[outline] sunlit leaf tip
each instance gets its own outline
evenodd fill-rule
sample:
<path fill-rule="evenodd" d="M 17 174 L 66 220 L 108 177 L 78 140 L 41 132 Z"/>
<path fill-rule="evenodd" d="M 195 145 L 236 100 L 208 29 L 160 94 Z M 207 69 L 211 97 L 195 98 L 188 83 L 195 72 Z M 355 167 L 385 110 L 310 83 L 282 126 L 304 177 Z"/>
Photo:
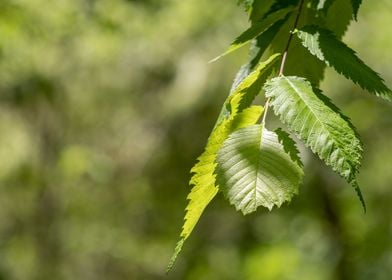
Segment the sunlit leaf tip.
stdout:
<path fill-rule="evenodd" d="M 166 270 L 166 274 L 168 274 L 170 272 L 174 265 L 178 256 L 182 249 L 185 239 L 186 238 L 181 238 L 177 243 L 173 254 L 171 258 L 170 259 L 169 264 L 167 266 Z"/>

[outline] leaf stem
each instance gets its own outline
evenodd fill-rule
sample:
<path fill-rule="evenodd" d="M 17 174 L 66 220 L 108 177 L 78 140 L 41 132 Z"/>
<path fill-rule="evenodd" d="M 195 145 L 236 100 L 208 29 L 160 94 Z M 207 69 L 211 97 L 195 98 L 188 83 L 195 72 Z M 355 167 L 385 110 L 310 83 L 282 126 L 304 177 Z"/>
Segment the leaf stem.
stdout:
<path fill-rule="evenodd" d="M 278 75 L 278 76 L 282 76 L 283 74 L 288 52 L 292 39 L 294 31 L 297 27 L 302 10 L 303 5 L 305 0 L 301 0 L 298 8 L 297 13 L 293 27 L 291 31 L 285 48 L 283 54 Z M 270 100 L 270 98 L 268 98 L 265 103 L 264 108 L 264 112 L 262 122 L 262 124 L 264 127 L 266 118 L 268 111 Z"/>
<path fill-rule="evenodd" d="M 283 55 L 278 76 L 284 75 L 283 74 L 284 68 L 287 57 L 290 44 L 292 40 L 294 29 L 295 31 L 297 27 L 304 2 L 304 0 L 301 0 L 299 6 L 294 24 L 289 36 L 285 49 Z"/>

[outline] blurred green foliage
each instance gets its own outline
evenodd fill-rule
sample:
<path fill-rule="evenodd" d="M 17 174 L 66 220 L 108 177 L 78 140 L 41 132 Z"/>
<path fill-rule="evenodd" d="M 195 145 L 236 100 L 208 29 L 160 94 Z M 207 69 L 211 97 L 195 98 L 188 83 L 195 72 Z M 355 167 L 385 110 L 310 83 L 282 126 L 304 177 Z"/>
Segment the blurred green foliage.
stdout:
<path fill-rule="evenodd" d="M 227 57 L 216 64 L 208 65 L 207 61 L 220 53 L 247 24 L 246 17 L 236 5 L 236 1 L 178 0 L 0 0 L 0 279 L 247 279 L 251 280 L 320 279 L 366 279 L 389 280 L 392 274 L 392 106 L 371 96 L 329 70 L 322 87 L 352 119 L 358 128 L 366 148 L 360 180 L 370 211 L 363 215 L 352 189 L 304 150 L 307 174 L 299 195 L 292 203 L 272 212 L 261 210 L 246 218 L 236 211 L 220 196 L 207 210 L 171 274 L 165 277 L 164 272 L 181 227 L 190 168 L 201 151 L 227 93 L 236 70 L 244 59 L 245 51 Z M 391 50 L 392 3 L 388 0 L 364 2 L 359 14 L 359 22 L 352 24 L 344 40 L 371 66 L 383 75 L 388 85 L 392 85 Z"/>

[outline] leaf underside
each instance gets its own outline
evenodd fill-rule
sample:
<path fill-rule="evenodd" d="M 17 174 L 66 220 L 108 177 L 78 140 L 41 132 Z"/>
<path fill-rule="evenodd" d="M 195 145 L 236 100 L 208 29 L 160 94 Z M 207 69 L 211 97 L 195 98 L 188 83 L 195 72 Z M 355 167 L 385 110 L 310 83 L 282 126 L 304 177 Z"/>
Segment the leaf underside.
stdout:
<path fill-rule="evenodd" d="M 374 71 L 358 58 L 355 52 L 337 38 L 331 31 L 314 26 L 307 26 L 302 28 L 297 33 L 304 47 L 308 49 L 309 52 L 320 60 L 325 62 L 329 66 L 333 67 L 336 71 L 360 86 L 364 89 L 376 95 L 388 100 L 392 100 L 392 92 L 384 83 L 383 79 Z"/>
<path fill-rule="evenodd" d="M 216 165 L 215 160 L 219 149 L 229 134 L 243 127 L 251 125 L 257 122 L 261 115 L 263 110 L 261 106 L 250 106 L 254 98 L 261 88 L 264 82 L 271 71 L 271 67 L 274 65 L 280 54 L 275 54 L 265 61 L 258 64 L 255 70 L 245 77 L 231 93 L 226 100 L 216 124 L 208 140 L 204 151 L 195 166 L 191 169 L 192 177 L 189 184 L 194 186 L 188 196 L 189 201 L 186 210 L 185 219 L 182 231 L 180 235 L 180 240 L 177 244 L 175 251 L 168 265 L 167 272 L 171 269 L 185 241 L 190 235 L 205 209 L 218 192 L 218 187 L 216 187 L 214 170 Z"/>
<path fill-rule="evenodd" d="M 279 116 L 281 121 L 287 125 L 301 140 L 329 166 L 356 188 L 365 210 L 365 205 L 356 180 L 356 175 L 360 166 L 360 161 L 362 154 L 362 145 L 353 126 L 347 117 L 343 116 L 342 114 L 321 91 L 312 88 L 311 84 L 303 78 L 281 76 L 270 80 L 265 84 L 264 88 L 266 92 L 266 96 L 272 99 L 271 104 L 274 110 L 275 114 Z"/>
<path fill-rule="evenodd" d="M 197 163 L 190 171 L 194 173 L 189 184 L 194 186 L 188 196 L 189 203 L 186 209 L 185 221 L 180 236 L 180 240 L 177 244 L 175 251 L 169 263 L 167 270 L 170 270 L 182 248 L 183 243 L 190 235 L 201 216 L 204 210 L 218 192 L 218 188 L 215 183 L 215 176 L 214 172 L 216 165 L 215 161 L 217 152 L 224 141 L 231 132 L 243 127 L 254 124 L 260 118 L 262 111 L 262 106 L 252 106 L 232 118 L 226 119 L 219 125 L 215 128 L 210 137 L 204 152 L 198 159 Z"/>
<path fill-rule="evenodd" d="M 279 136 L 277 133 L 269 131 L 261 125 L 254 125 L 239 130 L 233 133 L 224 143 L 218 154 L 217 161 L 218 163 L 216 171 L 217 175 L 217 181 L 224 194 L 233 205 L 245 215 L 254 212 L 260 206 L 264 206 L 271 210 L 275 205 L 279 207 L 286 201 L 290 201 L 293 196 L 298 193 L 298 189 L 303 176 L 302 165 L 299 161 L 298 150 L 293 149 L 291 154 L 285 151 L 284 142 L 291 141 L 283 131 L 279 131 Z M 294 158 L 290 157 L 292 153 L 296 156 Z"/>

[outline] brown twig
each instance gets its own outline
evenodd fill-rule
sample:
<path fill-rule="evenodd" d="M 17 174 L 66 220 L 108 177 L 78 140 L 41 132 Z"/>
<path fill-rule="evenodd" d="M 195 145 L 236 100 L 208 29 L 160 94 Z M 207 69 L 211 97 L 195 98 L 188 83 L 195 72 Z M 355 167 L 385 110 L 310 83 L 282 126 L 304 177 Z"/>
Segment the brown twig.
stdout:
<path fill-rule="evenodd" d="M 290 32 L 290 34 L 285 48 L 283 54 L 278 75 L 278 76 L 282 76 L 283 74 L 286 61 L 288 53 L 289 47 L 291 43 L 294 31 L 297 27 L 302 9 L 305 0 L 301 0 L 298 8 L 297 13 L 293 27 L 293 28 Z M 269 97 L 266 101 L 264 106 L 265 110 L 263 115 L 262 124 L 264 127 L 270 101 Z"/>

